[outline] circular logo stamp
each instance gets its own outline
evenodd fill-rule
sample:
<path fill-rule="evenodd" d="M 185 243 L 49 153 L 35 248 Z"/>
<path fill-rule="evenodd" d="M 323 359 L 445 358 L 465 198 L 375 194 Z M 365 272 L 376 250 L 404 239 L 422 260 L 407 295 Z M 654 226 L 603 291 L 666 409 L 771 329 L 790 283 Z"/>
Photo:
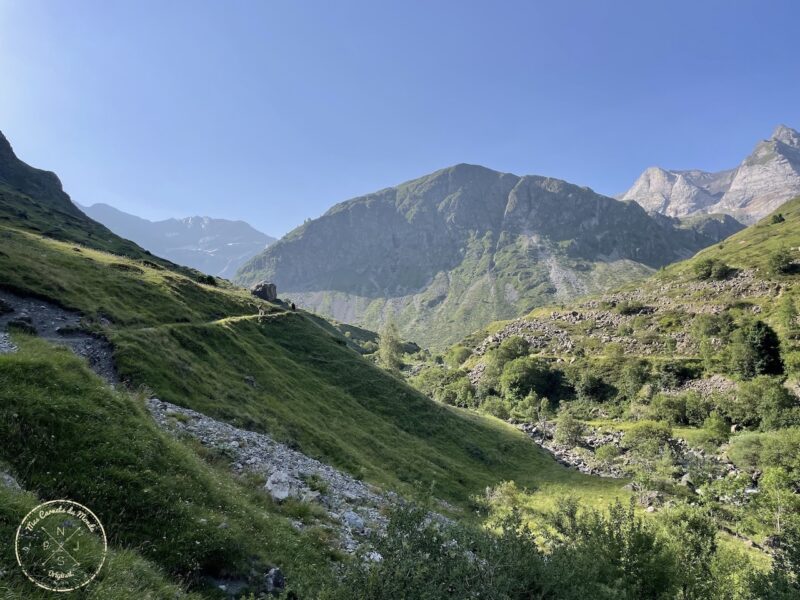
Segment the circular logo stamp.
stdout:
<path fill-rule="evenodd" d="M 83 505 L 67 500 L 54 500 L 37 506 L 27 514 L 17 530 L 15 544 L 17 560 L 24 573 L 35 585 L 52 592 L 69 592 L 85 586 L 95 578 L 104 564 L 107 552 L 107 541 L 104 528 L 94 513 Z"/>

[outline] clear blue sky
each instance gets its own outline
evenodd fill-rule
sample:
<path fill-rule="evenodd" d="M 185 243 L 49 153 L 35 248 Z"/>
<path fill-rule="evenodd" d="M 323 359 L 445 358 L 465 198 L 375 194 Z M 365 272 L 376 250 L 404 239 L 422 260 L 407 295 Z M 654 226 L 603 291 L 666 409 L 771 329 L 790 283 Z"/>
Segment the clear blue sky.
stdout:
<path fill-rule="evenodd" d="M 58 172 L 72 198 L 83 204 L 106 202 L 149 219 L 198 214 L 245 219 L 269 234 L 280 235 L 339 201 L 407 180 L 459 162 L 478 163 L 498 170 L 556 176 L 611 195 L 625 190 L 645 167 L 722 169 L 734 166 L 780 122 L 800 129 L 800 3 L 795 0 L 656 2 L 645 1 L 297 0 L 180 1 L 176 0 L 0 0 L 0 127 L 26 162 Z"/>

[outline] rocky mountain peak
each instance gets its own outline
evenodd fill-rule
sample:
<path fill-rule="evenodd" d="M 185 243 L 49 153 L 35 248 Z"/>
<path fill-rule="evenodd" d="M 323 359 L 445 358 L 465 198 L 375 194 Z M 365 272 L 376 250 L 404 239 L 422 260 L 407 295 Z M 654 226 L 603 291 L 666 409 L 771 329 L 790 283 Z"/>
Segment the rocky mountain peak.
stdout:
<path fill-rule="evenodd" d="M 800 149 L 800 133 L 789 127 L 781 124 L 777 126 L 772 135 L 771 140 L 779 141 L 791 147 Z"/>
<path fill-rule="evenodd" d="M 800 194 L 800 133 L 785 125 L 778 125 L 770 138 L 759 142 L 751 153 L 735 169 L 713 173 L 696 170 L 680 171 L 671 171 L 655 167 L 647 168 L 633 185 L 620 199 L 634 200 L 648 210 L 672 216 L 682 217 L 697 214 L 725 213 L 745 223 L 752 223 L 775 210 L 782 204 Z"/>

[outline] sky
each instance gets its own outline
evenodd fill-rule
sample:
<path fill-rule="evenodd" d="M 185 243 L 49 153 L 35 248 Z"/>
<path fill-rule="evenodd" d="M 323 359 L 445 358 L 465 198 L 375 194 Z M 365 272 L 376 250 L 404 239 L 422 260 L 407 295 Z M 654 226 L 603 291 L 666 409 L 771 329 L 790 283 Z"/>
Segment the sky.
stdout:
<path fill-rule="evenodd" d="M 74 201 L 85 205 L 101 202 L 149 219 L 202 215 L 243 220 L 277 237 L 339 202 L 464 162 L 515 173 L 558 177 L 610 195 L 625 191 L 645 167 L 723 169 L 735 166 L 781 122 L 800 130 L 800 43 L 797 36 L 800 1 L 711 0 L 658 2 L 586 0 L 519 1 L 511 0 L 188 0 L 0 0 L 0 128 L 24 161 L 57 172 Z"/>

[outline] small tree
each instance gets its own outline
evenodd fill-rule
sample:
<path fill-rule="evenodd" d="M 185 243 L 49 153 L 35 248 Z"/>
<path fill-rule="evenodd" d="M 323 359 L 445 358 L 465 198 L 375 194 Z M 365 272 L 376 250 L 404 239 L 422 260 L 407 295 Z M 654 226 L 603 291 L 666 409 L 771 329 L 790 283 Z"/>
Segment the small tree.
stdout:
<path fill-rule="evenodd" d="M 758 375 L 778 375 L 784 372 L 780 351 L 780 341 L 776 332 L 769 325 L 759 320 L 744 325 L 734 333 L 730 353 L 730 368 L 732 372 L 749 379 Z"/>
<path fill-rule="evenodd" d="M 781 467 L 767 467 L 759 483 L 760 492 L 758 502 L 765 520 L 771 522 L 776 534 L 780 535 L 783 529 L 783 525 L 787 515 L 795 514 L 800 507 L 800 498 L 794 493 L 792 477 Z"/>
<path fill-rule="evenodd" d="M 379 361 L 381 365 L 388 370 L 393 371 L 399 371 L 403 364 L 402 359 L 403 350 L 402 345 L 397 327 L 392 320 L 388 320 L 385 325 L 380 334 L 378 353 Z"/>
<path fill-rule="evenodd" d="M 772 252 L 767 259 L 767 265 L 769 270 L 772 274 L 779 275 L 786 274 L 790 272 L 792 268 L 793 258 L 791 253 L 787 248 L 783 247 Z"/>
<path fill-rule="evenodd" d="M 708 434 L 710 441 L 717 443 L 721 443 L 726 442 L 730 434 L 729 426 L 725 420 L 717 411 L 713 411 L 703 422 L 703 428 Z"/>
<path fill-rule="evenodd" d="M 555 441 L 560 444 L 571 447 L 576 446 L 580 441 L 581 436 L 583 432 L 583 424 L 579 421 L 568 411 L 562 411 L 559 415 L 555 436 Z"/>

